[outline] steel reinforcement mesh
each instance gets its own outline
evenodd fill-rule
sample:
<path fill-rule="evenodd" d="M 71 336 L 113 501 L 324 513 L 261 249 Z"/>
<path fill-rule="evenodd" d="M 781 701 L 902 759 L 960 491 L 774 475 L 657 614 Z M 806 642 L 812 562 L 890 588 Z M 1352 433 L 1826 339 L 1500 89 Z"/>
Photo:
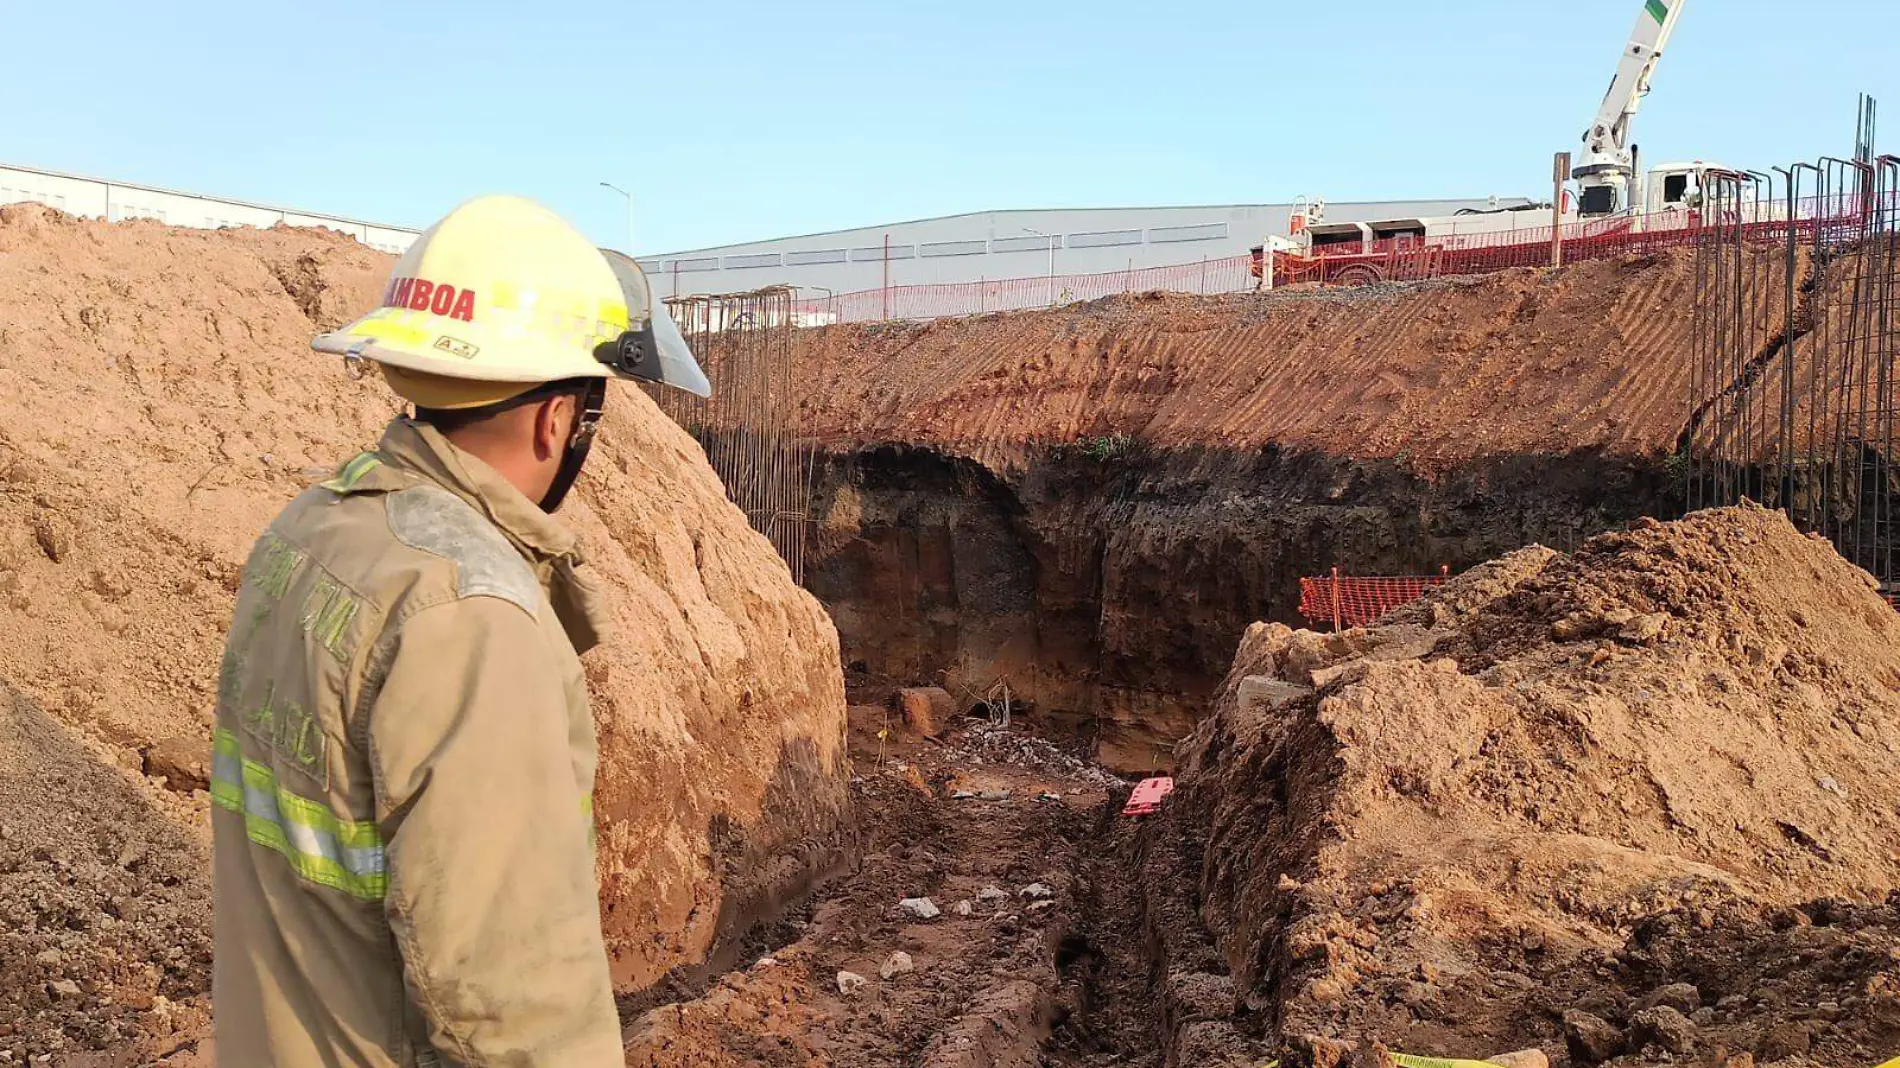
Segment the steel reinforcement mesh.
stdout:
<path fill-rule="evenodd" d="M 1900 471 L 1896 471 L 1896 415 L 1900 413 L 1900 312 L 1900 158 L 1876 155 L 1872 147 L 1872 112 L 1867 110 L 1856 154 L 1762 172 L 1728 172 L 1707 183 L 1697 248 L 1691 413 L 1678 445 L 1690 510 L 1751 500 L 1785 511 L 1799 528 L 1828 538 L 1845 557 L 1874 575 L 1890 598 L 1900 589 Z"/>
<path fill-rule="evenodd" d="M 767 537 L 788 565 L 794 581 L 802 584 L 809 532 L 812 466 L 816 452 L 801 437 L 792 380 L 793 293 L 789 287 L 774 287 L 746 293 L 678 298 L 666 301 L 687 342 L 711 381 L 713 394 L 705 400 L 675 389 L 648 386 L 648 393 L 663 410 L 699 442 L 733 502 L 745 513 L 751 525 Z"/>

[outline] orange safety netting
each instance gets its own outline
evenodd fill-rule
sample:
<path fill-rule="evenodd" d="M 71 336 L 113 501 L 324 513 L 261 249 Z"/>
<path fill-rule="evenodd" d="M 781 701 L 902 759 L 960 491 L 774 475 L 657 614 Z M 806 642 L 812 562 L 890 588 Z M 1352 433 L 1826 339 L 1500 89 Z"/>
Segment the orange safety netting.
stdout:
<path fill-rule="evenodd" d="M 1254 289 L 1250 257 L 1241 255 L 1173 265 L 1084 274 L 1044 275 L 960 283 L 898 285 L 797 300 L 793 310 L 797 322 L 808 325 L 844 322 L 925 319 L 1061 306 L 1117 294 L 1159 291 L 1206 295 L 1230 293 Z"/>
<path fill-rule="evenodd" d="M 1342 576 L 1336 570 L 1332 576 L 1301 578 L 1300 613 L 1313 623 L 1329 625 L 1336 629 L 1369 624 L 1387 612 L 1417 599 L 1430 589 L 1445 582 L 1448 576 L 1444 571 L 1434 576 Z"/>
<path fill-rule="evenodd" d="M 1624 215 L 1566 223 L 1555 231 L 1548 225 L 1497 230 L 1484 214 L 1435 223 L 1431 236 L 1405 235 L 1321 246 L 1306 253 L 1275 251 L 1272 258 L 1274 287 L 1305 283 L 1347 285 L 1427 279 L 1549 265 L 1553 256 L 1553 238 L 1559 238 L 1564 263 L 1656 253 L 1670 248 L 1693 246 L 1709 225 L 1726 226 L 1764 242 L 1785 240 L 1789 231 L 1832 225 L 1867 209 L 1852 202 L 1808 198 L 1792 211 L 1772 206 L 1760 218 L 1705 220 L 1699 212 L 1676 208 L 1638 216 Z M 1156 291 L 1208 295 L 1250 291 L 1258 287 L 1264 263 L 1249 254 L 1161 266 L 1081 274 L 1049 274 L 955 283 L 901 284 L 795 300 L 792 314 L 799 325 L 933 318 L 1063 306 L 1116 294 Z M 681 292 L 677 260 L 672 280 L 676 292 Z"/>

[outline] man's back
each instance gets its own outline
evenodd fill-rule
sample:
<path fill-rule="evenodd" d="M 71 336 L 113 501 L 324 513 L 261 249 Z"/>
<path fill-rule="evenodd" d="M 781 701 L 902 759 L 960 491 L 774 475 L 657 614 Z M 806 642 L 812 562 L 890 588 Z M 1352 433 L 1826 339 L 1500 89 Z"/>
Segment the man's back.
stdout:
<path fill-rule="evenodd" d="M 495 474 L 426 427 L 398 420 L 381 444 L 293 502 L 259 541 L 245 569 L 220 681 L 214 763 L 217 940 L 215 991 L 220 1057 L 242 1065 L 621 1064 L 598 916 L 589 839 L 595 749 L 579 662 L 542 586 L 573 542 Z"/>

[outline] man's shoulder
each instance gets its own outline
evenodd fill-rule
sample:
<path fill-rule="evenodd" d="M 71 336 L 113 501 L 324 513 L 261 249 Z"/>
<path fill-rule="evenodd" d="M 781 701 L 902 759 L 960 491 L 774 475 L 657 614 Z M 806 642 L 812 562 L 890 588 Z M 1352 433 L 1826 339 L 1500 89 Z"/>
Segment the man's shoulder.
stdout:
<path fill-rule="evenodd" d="M 403 545 L 454 565 L 457 598 L 487 596 L 514 603 L 532 616 L 538 614 L 542 594 L 538 580 L 522 555 L 489 519 L 456 494 L 429 483 L 389 493 L 385 499 L 387 526 L 392 536 Z"/>
<path fill-rule="evenodd" d="M 538 614 L 542 595 L 538 581 L 526 561 L 495 525 L 462 498 L 425 480 L 416 480 L 378 492 L 338 493 L 327 484 L 311 487 L 288 506 L 266 533 L 310 554 L 341 581 L 395 614 L 443 601 L 486 596 L 512 603 L 533 616 Z"/>

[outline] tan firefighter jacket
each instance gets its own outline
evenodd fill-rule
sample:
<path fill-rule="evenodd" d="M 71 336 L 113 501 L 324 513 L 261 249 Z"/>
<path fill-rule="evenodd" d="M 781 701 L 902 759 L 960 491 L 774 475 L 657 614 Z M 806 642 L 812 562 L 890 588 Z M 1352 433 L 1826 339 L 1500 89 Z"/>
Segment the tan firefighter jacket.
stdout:
<path fill-rule="evenodd" d="M 293 501 L 258 541 L 245 568 L 220 681 L 213 761 L 215 932 L 214 1004 L 219 1063 L 234 1068 L 474 1065 L 582 1067 L 624 1064 L 596 900 L 590 800 L 598 753 L 577 653 L 599 642 L 605 612 L 581 571 L 573 538 L 490 468 L 424 425 L 397 419 L 378 445 Z"/>

